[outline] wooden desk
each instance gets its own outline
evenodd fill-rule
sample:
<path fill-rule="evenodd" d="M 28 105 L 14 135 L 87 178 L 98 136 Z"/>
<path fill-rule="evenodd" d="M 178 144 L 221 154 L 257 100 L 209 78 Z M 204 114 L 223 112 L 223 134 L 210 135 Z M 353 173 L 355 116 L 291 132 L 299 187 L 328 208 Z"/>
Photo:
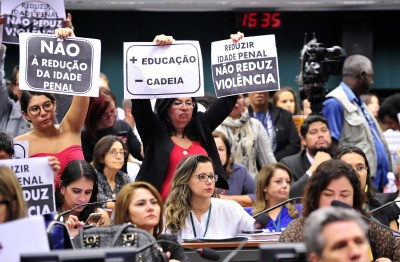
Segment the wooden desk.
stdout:
<path fill-rule="evenodd" d="M 220 260 L 218 261 L 223 261 L 225 258 L 227 256 L 240 245 L 240 242 L 204 242 L 200 243 L 180 243 L 184 247 L 197 249 L 198 248 L 212 248 L 220 254 Z M 259 242 L 248 242 L 244 245 L 243 249 L 239 251 L 237 255 L 230 261 L 253 262 L 258 262 L 258 246 L 261 244 L 276 244 L 278 241 L 261 241 Z M 193 262 L 202 262 L 209 261 L 202 258 L 196 253 L 198 252 L 192 251 L 187 250 L 185 251 L 189 258 Z"/>

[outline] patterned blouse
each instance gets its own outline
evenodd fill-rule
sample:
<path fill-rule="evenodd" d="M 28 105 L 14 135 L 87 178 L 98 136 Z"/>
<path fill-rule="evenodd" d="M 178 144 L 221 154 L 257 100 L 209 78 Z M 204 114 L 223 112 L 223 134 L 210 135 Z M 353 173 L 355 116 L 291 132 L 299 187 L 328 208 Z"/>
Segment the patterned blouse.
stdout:
<path fill-rule="evenodd" d="M 119 192 L 124 185 L 131 182 L 129 176 L 121 171 L 118 171 L 118 172 L 115 177 L 115 185 L 114 190 L 111 190 L 111 188 L 107 180 L 106 176 L 101 172 L 97 170 L 96 169 L 96 173 L 98 174 L 98 190 L 97 201 L 107 201 L 105 200 L 116 198 Z M 102 208 L 106 208 L 106 203 L 102 203 L 100 207 Z"/>
<path fill-rule="evenodd" d="M 382 257 L 391 259 L 393 261 L 400 261 L 400 245 L 392 233 L 388 230 L 380 226 L 373 222 L 368 221 L 369 230 L 367 236 L 369 240 L 374 260 Z M 303 242 L 303 232 L 305 220 L 303 216 L 292 221 L 281 234 L 280 237 L 279 242 L 283 242 L 287 243 L 292 242 Z"/>

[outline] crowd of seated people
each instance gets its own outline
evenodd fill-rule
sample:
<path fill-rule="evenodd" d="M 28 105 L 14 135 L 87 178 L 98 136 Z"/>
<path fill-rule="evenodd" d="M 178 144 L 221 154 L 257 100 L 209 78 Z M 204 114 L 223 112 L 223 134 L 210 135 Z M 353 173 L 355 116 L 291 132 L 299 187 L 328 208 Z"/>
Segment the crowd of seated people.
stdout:
<path fill-rule="evenodd" d="M 300 114 L 296 95 L 292 88 L 281 88 L 270 100 L 268 92 L 248 93 L 249 105 L 244 104 L 244 94 L 218 98 L 203 112 L 198 111 L 199 105 L 195 97 L 186 97 L 157 99 L 153 110 L 149 99 L 134 99 L 124 102 L 131 121 L 127 122 L 118 118 L 117 102 L 109 87 L 104 73 L 101 77 L 108 88 L 99 88 L 99 97 L 74 96 L 63 119 L 57 120 L 57 99 L 50 93 L 18 90 L 19 74 L 17 66 L 11 77 L 12 90 L 16 94 L 17 102 L 9 95 L 4 77 L 5 44 L 0 46 L 0 159 L 10 159 L 14 156 L 13 141 L 29 141 L 28 157 L 47 157 L 54 174 L 56 209 L 60 214 L 79 205 L 103 201 L 98 205 L 83 206 L 59 218 L 67 227 L 72 238 L 76 236 L 92 213 L 101 213 L 103 217 L 94 225 L 102 226 L 132 223 L 157 238 L 178 243 L 192 238 L 206 238 L 215 239 L 232 238 L 245 231 L 253 231 L 255 221 L 253 216 L 265 210 L 268 220 L 263 229 L 269 232 L 281 232 L 280 242 L 301 242 L 311 238 L 302 229 L 313 226 L 307 224 L 313 212 L 338 200 L 348 205 L 360 214 L 372 218 L 367 222 L 370 253 L 373 259 L 398 261 L 400 257 L 399 244 L 389 229 L 398 231 L 399 208 L 396 204 L 371 215 L 370 211 L 398 198 L 400 193 L 383 194 L 387 181 L 387 173 L 392 170 L 391 158 L 385 138 L 375 117 L 379 116 L 390 127 L 395 128 L 399 122 L 384 103 L 381 111 L 372 105 L 368 108 L 361 96 L 366 88 L 366 76 L 371 73 L 373 63 L 361 56 L 352 56 L 347 59 L 343 71 L 343 83 L 329 94 L 323 112 L 328 118 L 313 113 L 305 119 L 298 134 L 291 115 Z M 0 164 L 0 223 L 26 217 L 27 205 L 17 178 L 11 170 Z M 190 261 L 179 245 L 163 243 L 162 247 L 171 261 Z M 135 181 L 131 181 L 127 171 L 127 162 L 132 157 L 142 161 Z M 55 29 L 55 35 L 64 38 L 75 36 L 72 27 Z M 173 43 L 173 36 L 157 35 L 153 41 L 161 46 Z M 294 197 L 301 197 L 301 204 L 290 202 L 272 210 L 266 210 Z M 240 41 L 245 36 L 239 32 L 230 36 L 233 42 Z M 317 250 L 309 257 L 313 259 L 323 255 Z M 106 211 L 113 212 L 113 222 Z M 351 215 L 342 221 L 355 219 Z M 376 97 L 371 97 L 371 104 L 375 103 Z M 140 139 L 133 133 L 136 128 Z M 318 230 L 323 234 L 323 224 Z"/>

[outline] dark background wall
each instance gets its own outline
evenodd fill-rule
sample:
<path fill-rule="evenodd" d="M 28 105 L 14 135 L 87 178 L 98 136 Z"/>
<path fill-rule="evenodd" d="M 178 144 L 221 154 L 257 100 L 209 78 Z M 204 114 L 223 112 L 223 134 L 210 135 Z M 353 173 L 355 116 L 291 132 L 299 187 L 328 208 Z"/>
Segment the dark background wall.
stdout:
<path fill-rule="evenodd" d="M 308 41 L 315 32 L 317 40 L 323 43 L 326 48 L 336 45 L 343 46 L 343 41 L 347 40 L 347 45 L 372 45 L 371 57 L 375 72 L 373 91 L 385 97 L 400 88 L 400 49 L 397 40 L 398 28 L 400 28 L 400 11 L 343 11 L 341 12 L 283 12 L 281 16 L 282 24 L 279 29 L 254 29 L 240 30 L 248 36 L 275 34 L 278 56 L 280 80 L 281 86 L 290 86 L 297 89 L 297 85 L 294 80 L 298 73 L 299 59 L 299 52 L 304 43 L 304 33 L 308 33 Z M 163 33 L 172 36 L 177 40 L 199 40 L 202 49 L 205 84 L 205 90 L 214 94 L 210 66 L 211 42 L 230 38 L 229 34 L 237 32 L 235 12 L 187 12 L 183 13 L 169 12 L 108 11 L 83 11 L 69 10 L 73 17 L 76 36 L 100 39 L 102 43 L 101 70 L 108 76 L 112 91 L 116 96 L 119 103 L 123 97 L 123 42 L 147 42 L 152 41 L 155 35 Z M 19 63 L 19 45 L 8 45 L 5 69 L 6 76 L 10 76 L 13 67 Z M 363 19 L 369 21 L 370 34 L 358 35 L 352 44 L 350 37 L 354 35 L 348 25 L 354 25 L 358 32 L 357 26 L 363 26 Z M 328 83 L 328 90 L 337 87 L 341 77 L 332 77 Z"/>

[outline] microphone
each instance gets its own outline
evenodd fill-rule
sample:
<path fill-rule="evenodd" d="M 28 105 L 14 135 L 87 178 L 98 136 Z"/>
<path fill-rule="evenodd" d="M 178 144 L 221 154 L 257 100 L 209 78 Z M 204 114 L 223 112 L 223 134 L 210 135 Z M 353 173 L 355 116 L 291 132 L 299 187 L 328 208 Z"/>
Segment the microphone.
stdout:
<path fill-rule="evenodd" d="M 376 224 L 383 227 L 388 230 L 397 234 L 400 233 L 396 231 L 385 225 L 384 225 L 378 221 L 365 216 L 361 214 L 360 215 L 361 217 L 367 220 L 371 221 Z M 352 209 L 354 210 L 352 206 L 348 205 L 349 204 L 336 200 L 334 200 L 331 202 L 331 206 L 336 207 L 340 207 L 345 208 Z"/>
<path fill-rule="evenodd" d="M 55 220 L 59 220 L 59 218 L 63 217 L 63 216 L 68 214 L 79 208 L 83 206 L 89 206 L 93 205 L 102 204 L 108 202 L 114 202 L 117 200 L 115 199 L 110 199 L 112 200 L 107 200 L 103 201 L 95 202 L 81 204 L 73 208 L 63 212 L 55 215 Z"/>
<path fill-rule="evenodd" d="M 161 239 L 163 240 L 158 240 L 155 242 L 150 243 L 141 248 L 136 251 L 137 253 L 141 252 L 150 247 L 156 243 L 167 243 L 182 247 L 182 248 L 190 250 L 195 251 L 203 258 L 208 260 L 217 261 L 220 259 L 220 254 L 214 250 L 209 248 L 201 248 L 195 249 L 182 246 L 178 243 L 171 241 Z"/>
<path fill-rule="evenodd" d="M 376 213 L 384 209 L 397 202 L 400 202 L 400 200 L 395 200 L 390 202 L 389 202 L 379 207 L 374 209 L 371 211 L 371 215 Z"/>
<path fill-rule="evenodd" d="M 271 218 L 267 213 L 260 215 L 254 219 L 256 220 L 254 224 L 254 228 L 257 229 L 264 229 L 264 228 L 268 223 Z"/>
<path fill-rule="evenodd" d="M 271 211 L 288 203 L 294 200 L 297 200 L 303 198 L 301 197 L 294 197 L 296 198 L 292 198 L 284 201 L 274 206 L 262 211 L 255 215 L 253 215 L 253 218 L 255 218 L 265 213 L 267 213 Z"/>

